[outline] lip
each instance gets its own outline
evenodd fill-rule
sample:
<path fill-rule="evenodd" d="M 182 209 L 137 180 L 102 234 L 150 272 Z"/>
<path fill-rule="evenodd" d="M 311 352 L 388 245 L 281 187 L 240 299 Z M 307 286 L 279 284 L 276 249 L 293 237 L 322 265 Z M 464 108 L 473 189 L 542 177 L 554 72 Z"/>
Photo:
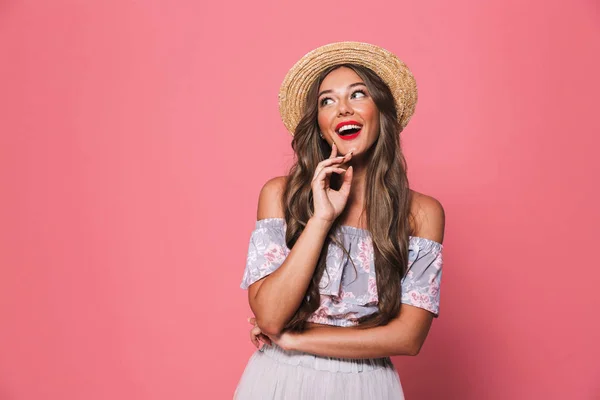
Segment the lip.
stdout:
<path fill-rule="evenodd" d="M 338 137 L 343 140 L 351 140 L 355 138 L 361 133 L 362 129 L 353 134 L 344 136 L 338 134 Z"/>
<path fill-rule="evenodd" d="M 345 121 L 341 122 L 336 126 L 335 131 L 342 140 L 347 140 L 345 141 L 351 140 L 357 137 L 362 131 L 363 124 L 353 120 L 348 120 L 350 121 Z M 361 127 L 362 128 L 355 133 L 351 135 L 339 135 L 339 131 L 342 127 L 348 125 L 357 125 Z"/>
<path fill-rule="evenodd" d="M 363 126 L 362 124 L 358 122 L 353 120 L 348 120 L 350 121 L 344 121 L 339 123 L 335 128 L 336 133 L 339 132 L 339 129 L 344 126 L 347 125 L 360 125 L 361 127 Z"/>

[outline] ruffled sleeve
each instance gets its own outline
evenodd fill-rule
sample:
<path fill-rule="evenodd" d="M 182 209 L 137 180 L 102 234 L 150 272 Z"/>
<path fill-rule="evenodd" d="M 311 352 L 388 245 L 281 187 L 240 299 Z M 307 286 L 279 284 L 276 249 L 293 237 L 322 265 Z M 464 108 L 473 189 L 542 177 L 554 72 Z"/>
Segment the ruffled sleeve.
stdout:
<path fill-rule="evenodd" d="M 443 244 L 428 239 L 417 237 L 411 237 L 409 244 L 409 254 L 408 269 L 406 274 L 402 281 L 402 290 L 401 301 L 402 303 L 425 309 L 433 313 L 436 318 L 439 314 L 440 288 L 443 261 L 442 254 Z"/>
<path fill-rule="evenodd" d="M 290 251 L 287 247 L 285 240 L 285 220 L 278 218 L 269 218 L 256 221 L 256 226 L 250 237 L 247 259 L 242 281 L 240 287 L 245 290 L 253 283 L 275 271 L 284 261 Z"/>

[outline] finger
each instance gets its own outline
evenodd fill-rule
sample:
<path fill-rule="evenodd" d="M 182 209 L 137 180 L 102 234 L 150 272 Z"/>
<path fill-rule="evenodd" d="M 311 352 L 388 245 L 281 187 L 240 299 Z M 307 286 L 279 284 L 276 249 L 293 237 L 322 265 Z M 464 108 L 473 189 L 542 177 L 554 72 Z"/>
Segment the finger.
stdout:
<path fill-rule="evenodd" d="M 343 174 L 347 171 L 345 169 L 337 167 L 338 166 L 332 166 L 330 167 L 326 167 L 321 170 L 318 175 L 313 178 L 313 183 L 324 180 L 325 178 L 335 172 L 339 174 Z"/>
<path fill-rule="evenodd" d="M 347 161 L 345 156 L 338 156 L 334 158 L 329 158 L 322 161 L 318 163 L 314 173 L 313 178 L 317 176 L 323 168 L 329 166 L 337 164 L 341 164 Z"/>
<path fill-rule="evenodd" d="M 331 166 L 326 166 L 316 170 L 314 175 L 313 177 L 313 181 L 316 179 L 325 172 L 328 175 L 330 175 L 332 171 L 337 170 L 341 170 L 343 174 L 343 172 L 346 170 L 339 165 L 329 165 Z"/>
<path fill-rule="evenodd" d="M 350 191 L 353 174 L 353 168 L 351 165 L 346 171 L 344 175 L 342 186 L 340 187 L 339 192 L 347 196 L 349 195 Z"/>
<path fill-rule="evenodd" d="M 255 334 L 254 336 L 251 331 L 250 333 L 250 337 L 251 341 L 255 346 L 256 347 L 258 348 L 259 347 L 259 343 L 257 338 Z"/>
<path fill-rule="evenodd" d="M 318 163 L 317 166 L 323 166 L 330 165 L 332 161 L 333 162 L 338 162 L 344 159 L 348 156 L 349 152 L 344 155 L 338 155 L 338 152 L 337 147 L 334 146 L 333 149 L 336 150 L 331 152 L 330 157 L 326 158 Z M 352 151 L 354 150 L 353 148 Z"/>
<path fill-rule="evenodd" d="M 254 317 L 250 317 L 249 319 L 248 317 L 248 322 L 251 324 L 255 325 L 256 323 L 256 318 Z"/>
<path fill-rule="evenodd" d="M 330 166 L 332 167 L 327 167 L 322 169 L 318 176 L 317 175 L 316 180 L 322 180 L 328 177 L 333 173 L 344 174 L 346 171 L 346 169 L 340 167 L 334 166 Z"/>
<path fill-rule="evenodd" d="M 261 334 L 262 332 L 260 328 L 261 327 L 255 326 L 251 329 L 252 334 L 257 335 Z"/>
<path fill-rule="evenodd" d="M 271 339 L 267 336 L 261 333 L 259 336 L 260 340 L 261 340 L 266 344 L 267 344 L 271 345 L 272 343 Z"/>
<path fill-rule="evenodd" d="M 270 345 L 270 346 L 275 344 L 277 343 L 272 340 L 272 339 L 267 336 L 266 335 L 264 339 L 263 340 L 263 341 L 265 345 Z"/>
<path fill-rule="evenodd" d="M 332 150 L 330 156 L 330 158 L 334 158 L 337 154 L 337 147 L 334 141 L 332 144 Z"/>
<path fill-rule="evenodd" d="M 352 159 L 354 149 L 352 149 L 352 150 L 344 155 L 344 158 L 342 164 L 339 165 L 342 166 L 347 163 Z"/>

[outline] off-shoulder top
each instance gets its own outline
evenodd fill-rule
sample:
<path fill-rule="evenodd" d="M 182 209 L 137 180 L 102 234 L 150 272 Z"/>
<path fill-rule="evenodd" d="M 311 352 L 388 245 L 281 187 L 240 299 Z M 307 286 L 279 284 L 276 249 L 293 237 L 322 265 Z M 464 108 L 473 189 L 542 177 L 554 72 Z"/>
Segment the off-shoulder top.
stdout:
<path fill-rule="evenodd" d="M 378 309 L 378 300 L 372 239 L 369 230 L 343 225 L 331 232 L 344 245 L 356 267 L 356 271 L 341 247 L 331 240 L 328 246 L 326 261 L 326 269 L 320 281 L 320 306 L 306 321 L 338 326 L 356 326 L 358 318 L 375 313 Z M 401 302 L 431 311 L 436 318 L 439 314 L 440 285 L 442 273 L 442 244 L 426 238 L 410 236 L 408 248 L 409 252 L 407 272 L 401 282 Z M 256 221 L 255 229 L 251 233 L 245 269 L 240 287 L 245 290 L 253 283 L 275 271 L 284 261 L 290 251 L 285 243 L 286 224 L 284 218 L 268 218 Z"/>

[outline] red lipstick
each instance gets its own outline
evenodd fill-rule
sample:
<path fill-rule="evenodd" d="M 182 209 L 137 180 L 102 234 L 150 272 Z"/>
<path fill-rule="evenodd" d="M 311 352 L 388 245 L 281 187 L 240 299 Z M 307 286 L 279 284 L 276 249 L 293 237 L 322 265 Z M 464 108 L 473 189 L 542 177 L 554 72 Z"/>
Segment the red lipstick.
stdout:
<path fill-rule="evenodd" d="M 350 135 L 341 136 L 343 135 L 338 135 L 339 137 L 340 138 L 344 140 L 351 140 L 355 138 L 360 134 L 361 130 L 360 130 L 355 133 Z"/>
<path fill-rule="evenodd" d="M 363 125 L 357 122 L 358 121 L 348 120 L 350 121 L 345 121 L 341 122 L 336 126 L 335 131 L 338 132 L 340 128 L 346 125 L 357 125 L 361 126 Z"/>
<path fill-rule="evenodd" d="M 358 122 L 353 120 L 348 120 L 350 121 L 345 121 L 341 122 L 336 126 L 335 130 L 339 137 L 344 140 L 351 140 L 355 138 L 359 135 L 362 130 L 362 124 Z M 347 129 L 352 130 L 352 129 L 356 130 L 355 132 L 347 134 L 348 135 L 340 134 L 340 129 L 341 129 L 345 126 L 355 126 Z"/>

